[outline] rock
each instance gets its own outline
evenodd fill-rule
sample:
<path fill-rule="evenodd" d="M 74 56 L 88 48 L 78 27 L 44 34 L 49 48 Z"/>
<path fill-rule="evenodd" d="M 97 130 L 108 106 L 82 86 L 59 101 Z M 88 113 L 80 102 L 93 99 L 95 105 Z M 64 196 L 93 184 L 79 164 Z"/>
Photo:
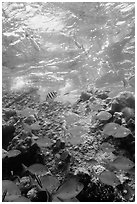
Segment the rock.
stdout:
<path fill-rule="evenodd" d="M 104 91 L 98 91 L 96 95 L 97 95 L 96 98 L 99 98 L 103 100 L 108 98 L 108 92 L 106 91 L 102 92 Z"/>
<path fill-rule="evenodd" d="M 111 110 L 113 113 L 116 112 L 122 112 L 120 111 L 126 107 L 128 107 L 135 110 L 135 95 L 134 97 L 133 93 L 129 92 L 123 92 L 121 93 L 112 101 L 111 106 Z"/>
<path fill-rule="evenodd" d="M 12 139 L 13 139 L 14 135 L 15 129 L 14 125 L 10 124 L 6 124 L 8 125 L 2 125 L 2 147 L 5 149 L 7 149 L 8 146 Z"/>
<path fill-rule="evenodd" d="M 57 152 L 61 149 L 64 149 L 65 147 L 65 142 L 63 140 L 59 139 L 55 140 L 55 143 L 53 145 L 53 152 Z"/>
<path fill-rule="evenodd" d="M 25 117 L 24 123 L 28 124 L 29 125 L 30 125 L 36 122 L 35 116 L 33 115 L 28 116 L 26 119 Z"/>
<path fill-rule="evenodd" d="M 92 102 L 96 100 L 97 99 L 93 96 L 91 97 L 90 97 L 89 101 Z"/>
<path fill-rule="evenodd" d="M 91 95 L 91 94 L 84 92 L 82 92 L 80 98 L 81 101 L 84 102 L 90 99 Z"/>
<path fill-rule="evenodd" d="M 4 115 L 7 120 L 11 117 L 14 116 L 18 115 L 17 114 L 15 110 L 8 108 L 7 108 L 2 111 L 4 111 Z"/>
<path fill-rule="evenodd" d="M 127 126 L 130 130 L 134 132 L 135 130 L 135 120 L 133 120 L 132 118 L 128 120 L 127 125 Z"/>
<path fill-rule="evenodd" d="M 36 191 L 34 194 L 34 198 L 32 195 L 31 199 L 31 202 L 51 202 L 51 197 L 49 193 L 47 192 L 49 191 Z"/>
<path fill-rule="evenodd" d="M 35 163 L 39 163 L 44 164 L 44 159 L 43 154 L 42 154 L 40 149 L 36 143 L 35 143 L 31 145 L 32 146 L 28 148 L 27 151 L 22 153 L 21 156 L 21 162 L 27 166 L 29 166 Z"/>
<path fill-rule="evenodd" d="M 122 112 L 125 119 L 127 121 L 130 119 L 134 119 L 135 117 L 135 113 L 134 109 L 128 107 L 124 107 L 126 108 L 123 108 L 121 112 Z"/>
<path fill-rule="evenodd" d="M 108 97 L 105 101 L 106 104 L 109 104 L 110 103 L 112 99 Z"/>

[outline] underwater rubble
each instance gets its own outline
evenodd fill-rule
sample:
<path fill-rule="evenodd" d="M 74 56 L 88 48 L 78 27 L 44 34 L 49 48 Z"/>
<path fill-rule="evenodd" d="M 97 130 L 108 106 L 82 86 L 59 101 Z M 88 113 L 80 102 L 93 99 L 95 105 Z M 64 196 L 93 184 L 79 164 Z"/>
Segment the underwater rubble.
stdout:
<path fill-rule="evenodd" d="M 110 98 L 107 91 L 95 90 L 94 92 L 91 90 L 86 92 L 82 92 L 75 104 L 70 105 L 55 101 L 49 103 L 45 102 L 35 103 L 30 92 L 21 96 L 12 96 L 7 94 L 3 99 L 2 136 L 2 201 L 7 202 L 133 202 L 135 199 L 135 97 L 133 93 L 129 92 L 123 92 L 114 98 Z"/>

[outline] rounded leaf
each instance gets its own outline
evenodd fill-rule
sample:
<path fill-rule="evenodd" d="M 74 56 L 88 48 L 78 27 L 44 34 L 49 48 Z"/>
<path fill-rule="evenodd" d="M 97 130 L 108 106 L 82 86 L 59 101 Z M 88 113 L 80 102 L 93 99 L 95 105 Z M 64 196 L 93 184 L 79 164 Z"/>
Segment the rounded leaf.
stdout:
<path fill-rule="evenodd" d="M 3 193 L 6 189 L 7 191 L 7 193 L 6 198 L 8 194 L 8 196 L 11 195 L 21 195 L 21 192 L 17 185 L 13 182 L 9 180 L 2 180 L 2 191 Z"/>
<path fill-rule="evenodd" d="M 39 122 L 37 122 L 35 123 L 30 126 L 32 130 L 40 130 L 41 129 L 41 125 L 40 127 Z"/>
<path fill-rule="evenodd" d="M 52 142 L 51 144 L 51 139 L 47 137 L 42 138 L 44 137 L 40 138 L 36 141 L 36 142 L 38 146 L 42 148 L 42 147 L 45 148 L 43 147 L 47 147 L 51 146 Z"/>
<path fill-rule="evenodd" d="M 127 128 L 123 126 L 120 126 L 117 130 L 116 132 L 113 136 L 113 137 L 118 138 L 122 138 L 127 137 L 130 133 L 131 135 L 131 131 Z"/>
<path fill-rule="evenodd" d="M 19 197 L 12 201 L 15 202 L 31 202 L 29 199 L 23 196 L 21 196 Z"/>
<path fill-rule="evenodd" d="M 43 188 L 48 190 L 49 193 L 52 193 L 56 188 L 57 190 L 57 188 L 60 184 L 60 183 L 56 177 L 49 175 L 44 175 L 46 176 L 41 176 L 40 178 Z"/>
<path fill-rule="evenodd" d="M 73 145 L 77 145 L 82 143 L 83 139 L 82 140 L 81 136 L 72 136 L 68 141 Z"/>
<path fill-rule="evenodd" d="M 15 157 L 21 154 L 21 151 L 17 150 L 9 150 L 7 155 L 10 159 L 11 158 Z"/>
<path fill-rule="evenodd" d="M 74 113 L 70 112 L 68 112 L 68 113 L 64 115 L 65 120 L 68 126 L 69 126 L 77 122 L 80 118 L 80 116 Z"/>
<path fill-rule="evenodd" d="M 30 108 L 26 108 L 23 110 L 17 111 L 17 114 L 22 116 L 23 117 L 30 117 L 28 116 L 32 115 L 36 114 L 36 110 Z"/>
<path fill-rule="evenodd" d="M 81 136 L 85 134 L 86 132 L 87 131 L 83 128 L 79 126 L 75 126 L 71 128 L 70 127 L 69 132 L 71 133 L 71 137 L 67 140 L 73 145 L 81 144 L 83 139 L 82 138 Z"/>
<path fill-rule="evenodd" d="M 66 199 L 64 200 L 74 198 L 76 196 L 81 192 L 84 187 L 85 186 L 81 183 L 80 183 L 78 179 L 74 177 L 75 178 L 71 178 L 64 182 L 62 186 L 58 189 L 56 193 L 56 197 L 60 199 Z"/>
<path fill-rule="evenodd" d="M 113 136 L 117 131 L 120 126 L 119 124 L 115 123 L 111 122 L 113 123 L 110 123 L 106 124 L 104 128 L 102 133 L 108 136 L 112 136 L 111 135 Z"/>
<path fill-rule="evenodd" d="M 75 197 L 71 199 L 64 200 L 64 202 L 81 202 Z"/>
<path fill-rule="evenodd" d="M 128 170 L 134 167 L 135 166 L 134 162 L 133 162 L 129 159 L 125 157 L 122 156 L 118 157 L 111 163 L 109 164 L 119 170 Z"/>
<path fill-rule="evenodd" d="M 71 128 L 70 127 L 69 131 L 72 135 L 79 136 L 83 135 L 83 133 L 84 135 L 86 131 L 83 127 L 77 126 L 75 126 Z"/>
<path fill-rule="evenodd" d="M 113 172 L 107 171 L 103 171 L 99 177 L 102 183 L 115 187 L 120 184 L 120 181 Z"/>
<path fill-rule="evenodd" d="M 105 152 L 109 152 L 107 153 L 112 152 L 115 150 L 114 146 L 107 142 L 105 142 L 101 144 L 101 149 Z"/>
<path fill-rule="evenodd" d="M 21 195 L 6 195 L 5 200 L 4 198 L 4 202 L 14 202 L 14 200 L 18 199 L 20 196 Z"/>
<path fill-rule="evenodd" d="M 102 111 L 98 113 L 97 118 L 98 119 L 101 121 L 105 121 L 109 120 L 112 116 L 109 112 L 105 111 Z"/>
<path fill-rule="evenodd" d="M 8 154 L 8 152 L 6 150 L 2 149 L 2 159 L 4 159 Z"/>
<path fill-rule="evenodd" d="M 33 174 L 40 175 L 38 176 L 42 175 L 41 176 L 46 174 L 48 171 L 47 167 L 41 164 L 34 164 L 32 165 L 27 168 L 28 170 L 29 171 Z"/>

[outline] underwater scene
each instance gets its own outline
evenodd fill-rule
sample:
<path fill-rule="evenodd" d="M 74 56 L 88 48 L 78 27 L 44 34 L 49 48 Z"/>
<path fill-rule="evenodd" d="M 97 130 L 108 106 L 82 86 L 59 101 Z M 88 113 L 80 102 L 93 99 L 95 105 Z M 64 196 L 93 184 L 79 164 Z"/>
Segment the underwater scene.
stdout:
<path fill-rule="evenodd" d="M 2 202 L 135 202 L 135 2 L 35 2 L 2 2 L 2 9 Z"/>

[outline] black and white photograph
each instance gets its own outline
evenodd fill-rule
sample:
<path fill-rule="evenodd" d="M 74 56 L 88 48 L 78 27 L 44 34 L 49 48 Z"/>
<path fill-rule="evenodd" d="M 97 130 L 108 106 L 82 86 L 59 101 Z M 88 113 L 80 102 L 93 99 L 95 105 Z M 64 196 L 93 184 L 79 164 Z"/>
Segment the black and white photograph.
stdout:
<path fill-rule="evenodd" d="M 2 112 L 2 177 L 1 202 L 135 202 L 135 2 L 130 1 L 92 2 L 39 1 L 3 1 L 1 4 L 2 46 Z"/>

